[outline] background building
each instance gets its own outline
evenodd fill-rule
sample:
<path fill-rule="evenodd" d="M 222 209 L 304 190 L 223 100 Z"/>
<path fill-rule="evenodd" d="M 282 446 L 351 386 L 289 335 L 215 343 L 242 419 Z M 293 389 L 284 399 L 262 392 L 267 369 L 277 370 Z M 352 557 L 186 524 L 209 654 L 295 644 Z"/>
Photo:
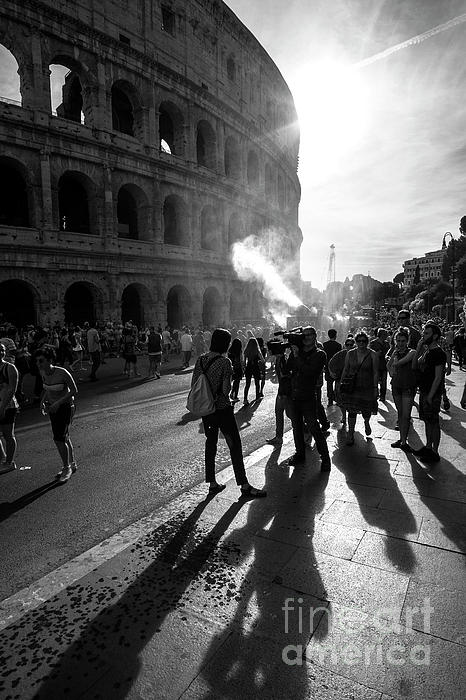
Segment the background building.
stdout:
<path fill-rule="evenodd" d="M 403 263 L 404 275 L 404 280 L 403 284 L 405 288 L 411 287 L 416 281 L 416 271 L 419 266 L 419 283 L 431 279 L 440 279 L 443 261 L 447 249 L 441 249 L 434 251 L 425 253 L 423 257 L 414 258 Z"/>
<path fill-rule="evenodd" d="M 0 9 L 0 43 L 14 56 L 19 69 L 3 79 L 18 81 L 21 103 L 0 98 L 0 312 L 14 324 L 131 319 L 139 325 L 155 322 L 213 324 L 260 317 L 263 312 L 261 290 L 237 280 L 228 255 L 234 241 L 273 229 L 274 258 L 286 261 L 289 277 L 299 281 L 299 253 L 302 236 L 297 224 L 300 189 L 297 173 L 299 134 L 292 96 L 275 64 L 249 31 L 223 3 L 216 0 L 140 0 L 136 3 L 125 0 L 3 0 Z M 51 87 L 62 69 L 66 69 L 60 103 L 53 114 Z"/>

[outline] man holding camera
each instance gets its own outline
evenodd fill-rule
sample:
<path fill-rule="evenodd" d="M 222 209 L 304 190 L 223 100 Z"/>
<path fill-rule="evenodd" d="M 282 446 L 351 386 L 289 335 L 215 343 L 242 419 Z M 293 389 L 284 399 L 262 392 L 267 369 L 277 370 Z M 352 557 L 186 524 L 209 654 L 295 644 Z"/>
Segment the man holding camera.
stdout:
<path fill-rule="evenodd" d="M 324 351 L 317 347 L 316 329 L 308 325 L 299 333 L 290 333 L 288 338 L 292 351 L 287 362 L 287 370 L 291 375 L 291 394 L 289 402 L 289 408 L 296 453 L 289 459 L 288 464 L 292 466 L 304 465 L 305 456 L 304 420 L 310 430 L 321 458 L 321 471 L 326 472 L 330 471 L 331 465 L 327 442 L 317 419 L 317 409 L 316 386 L 320 376 L 326 364 L 326 355 Z"/>

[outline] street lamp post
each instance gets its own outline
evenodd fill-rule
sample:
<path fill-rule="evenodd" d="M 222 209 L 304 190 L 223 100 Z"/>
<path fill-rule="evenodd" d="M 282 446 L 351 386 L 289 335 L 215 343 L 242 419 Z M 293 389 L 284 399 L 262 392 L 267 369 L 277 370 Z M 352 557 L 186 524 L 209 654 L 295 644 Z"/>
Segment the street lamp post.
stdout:
<path fill-rule="evenodd" d="M 455 240 L 451 232 L 447 231 L 443 236 L 442 249 L 446 249 L 446 237 L 450 236 L 452 244 L 452 255 L 453 259 L 452 270 L 452 285 L 453 307 L 453 322 L 454 324 L 456 319 L 455 306 Z"/>

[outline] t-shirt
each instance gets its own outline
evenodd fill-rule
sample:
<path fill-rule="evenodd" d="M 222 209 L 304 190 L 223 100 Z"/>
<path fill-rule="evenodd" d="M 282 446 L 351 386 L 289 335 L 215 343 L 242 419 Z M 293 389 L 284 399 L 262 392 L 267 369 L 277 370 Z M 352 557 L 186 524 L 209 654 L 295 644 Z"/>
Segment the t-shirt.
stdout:
<path fill-rule="evenodd" d="M 148 340 L 148 345 L 147 350 L 149 354 L 156 354 L 162 352 L 161 340 L 161 336 L 158 332 L 149 333 Z"/>
<path fill-rule="evenodd" d="M 96 329 L 92 328 L 87 331 L 87 337 L 88 349 L 89 353 L 96 352 L 101 350 L 100 341 L 99 335 Z"/>
<path fill-rule="evenodd" d="M 435 375 L 435 368 L 440 365 L 444 371 L 447 361 L 446 353 L 439 347 L 435 347 L 426 351 L 419 364 L 419 388 L 420 392 L 425 393 L 429 392 L 434 381 Z M 443 392 L 444 384 L 444 372 L 443 373 L 442 379 L 436 391 L 436 395 Z"/>
<path fill-rule="evenodd" d="M 190 334 L 186 333 L 181 336 L 181 348 L 183 352 L 191 351 L 193 342 L 192 340 L 192 336 Z"/>
<path fill-rule="evenodd" d="M 327 358 L 327 366 L 329 361 L 337 352 L 341 351 L 342 347 L 340 343 L 331 339 L 323 343 L 323 348 L 326 354 Z"/>

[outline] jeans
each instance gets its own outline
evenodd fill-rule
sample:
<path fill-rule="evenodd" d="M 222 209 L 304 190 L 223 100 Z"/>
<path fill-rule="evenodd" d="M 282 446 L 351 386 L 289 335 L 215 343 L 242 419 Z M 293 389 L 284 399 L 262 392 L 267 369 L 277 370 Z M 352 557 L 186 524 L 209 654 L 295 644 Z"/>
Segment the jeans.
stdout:
<path fill-rule="evenodd" d="M 304 400 L 289 400 L 289 414 L 291 419 L 296 453 L 301 457 L 305 457 L 304 420 L 310 430 L 321 458 L 328 458 L 329 454 L 326 440 L 318 421 L 317 416 L 317 398 L 315 394 Z"/>
<path fill-rule="evenodd" d="M 99 367 L 101 363 L 101 352 L 99 351 L 93 351 L 95 352 L 90 352 L 90 357 L 92 361 L 91 374 L 90 373 L 91 378 L 95 378 L 96 376 L 96 372 Z"/>
<path fill-rule="evenodd" d="M 285 412 L 288 416 L 288 404 L 289 398 L 283 395 L 277 394 L 275 402 L 275 422 L 276 420 L 275 436 L 281 439 L 283 438 L 284 430 L 284 416 Z"/>
<path fill-rule="evenodd" d="M 329 403 L 329 404 L 334 402 L 335 400 L 334 380 L 329 374 L 326 378 L 327 394 L 327 399 Z"/>
<path fill-rule="evenodd" d="M 242 453 L 242 445 L 238 427 L 234 415 L 233 406 L 222 409 L 216 410 L 215 412 L 202 418 L 206 438 L 205 449 L 205 482 L 211 482 L 215 481 L 215 459 L 217 451 L 218 437 L 219 429 L 225 437 L 229 449 L 237 485 L 247 484 L 247 480 Z"/>

